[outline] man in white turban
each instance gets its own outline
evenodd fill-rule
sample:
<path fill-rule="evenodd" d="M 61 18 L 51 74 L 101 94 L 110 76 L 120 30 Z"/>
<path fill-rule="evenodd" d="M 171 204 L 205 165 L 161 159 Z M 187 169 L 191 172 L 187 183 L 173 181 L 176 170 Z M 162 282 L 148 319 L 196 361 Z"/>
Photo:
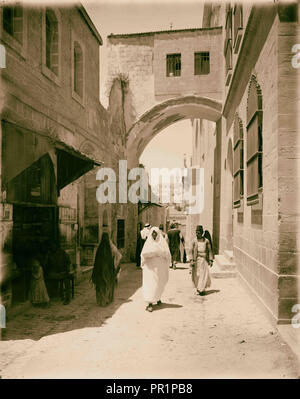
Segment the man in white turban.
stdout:
<path fill-rule="evenodd" d="M 143 229 L 142 229 L 140 233 L 141 235 L 142 240 L 144 240 L 145 241 L 148 237 L 150 233 L 151 227 L 149 223 L 145 223 L 145 225 Z"/>
<path fill-rule="evenodd" d="M 152 227 L 149 235 L 144 245 L 141 255 L 141 265 L 143 272 L 143 295 L 144 299 L 148 304 L 146 308 L 147 311 L 152 312 L 153 310 L 153 304 L 161 305 L 161 297 L 169 277 L 169 267 L 171 260 L 171 256 L 168 245 L 166 241 L 157 227 Z"/>

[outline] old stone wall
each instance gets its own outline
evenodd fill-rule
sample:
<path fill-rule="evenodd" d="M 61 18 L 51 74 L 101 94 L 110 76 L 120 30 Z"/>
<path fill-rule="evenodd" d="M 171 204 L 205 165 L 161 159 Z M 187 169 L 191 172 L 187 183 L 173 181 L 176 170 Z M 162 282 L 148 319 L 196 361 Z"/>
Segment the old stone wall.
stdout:
<path fill-rule="evenodd" d="M 2 76 L 4 85 L 3 89 L 10 94 L 7 99 L 9 107 L 13 106 L 20 120 L 25 119 L 26 121 L 34 119 L 39 130 L 50 130 L 69 144 L 78 147 L 87 138 L 92 140 L 96 143 L 100 132 L 106 129 L 105 120 L 103 116 L 104 110 L 99 103 L 99 56 L 99 45 L 76 8 L 65 9 L 61 8 L 55 10 L 63 23 L 60 23 L 61 35 L 61 48 L 59 61 L 61 65 L 60 74 L 57 81 L 51 80 L 43 71 L 41 59 L 43 51 L 42 34 L 42 25 L 43 11 L 40 7 L 26 8 L 26 18 L 24 22 L 27 27 L 27 36 L 24 40 L 24 59 L 7 45 L 7 67 L 3 71 Z M 85 65 L 84 71 L 85 91 L 83 103 L 79 103 L 72 95 L 72 82 L 71 53 L 72 35 L 74 33 L 81 38 L 81 43 L 84 51 Z"/>
<path fill-rule="evenodd" d="M 195 237 L 195 230 L 197 225 L 203 225 L 204 230 L 208 230 L 213 237 L 214 198 L 214 158 L 216 146 L 216 123 L 206 120 L 196 119 L 192 121 L 193 137 L 192 167 L 199 167 L 204 169 L 204 208 L 201 214 L 191 215 L 187 215 L 187 225 L 186 229 L 187 233 L 187 246 L 190 246 L 191 242 Z"/>
<path fill-rule="evenodd" d="M 147 207 L 139 214 L 138 219 L 140 223 L 141 221 L 144 227 L 145 223 L 150 223 L 151 226 L 154 226 L 159 227 L 162 223 L 164 227 L 164 231 L 166 231 L 167 211 L 166 206 L 161 206 L 153 205 L 148 207 Z"/>
<path fill-rule="evenodd" d="M 154 35 L 150 34 L 132 35 L 110 35 L 107 41 L 108 77 L 106 85 L 108 94 L 115 78 L 122 77 L 128 79 L 128 85 L 126 93 L 126 104 L 127 108 L 126 117 L 126 127 L 128 131 L 131 126 L 138 118 L 141 115 L 155 104 L 155 101 L 153 89 L 154 85 L 153 62 Z"/>
<path fill-rule="evenodd" d="M 108 36 L 108 69 L 107 92 L 109 94 L 112 83 L 117 76 L 129 80 L 125 95 L 125 122 L 127 131 L 146 111 L 165 100 L 180 96 L 197 95 L 218 100 L 222 95 L 221 81 L 222 73 L 220 66 L 222 62 L 222 57 L 220 37 L 223 31 L 219 28 L 214 29 L 190 29 L 174 31 L 115 35 Z M 210 51 L 210 73 L 206 75 L 194 75 L 194 52 Z M 166 54 L 181 53 L 181 77 L 166 77 Z"/>
<path fill-rule="evenodd" d="M 300 288 L 299 247 L 298 245 L 300 236 L 299 227 L 299 166 L 299 93 L 300 71 L 292 66 L 291 61 L 291 49 L 294 44 L 299 42 L 299 26 L 297 23 L 281 22 L 278 31 L 278 147 L 278 227 L 279 231 L 278 266 L 279 282 L 278 280 L 279 302 L 279 319 L 283 322 L 293 317 L 292 307 L 300 301 Z"/>
<path fill-rule="evenodd" d="M 199 95 L 210 98 L 217 99 L 221 98 L 222 89 L 220 84 L 222 77 L 222 70 L 220 66 L 222 63 L 222 54 L 220 44 L 220 39 L 222 35 L 222 29 L 199 29 L 194 31 L 170 32 L 155 35 L 154 46 L 153 70 L 155 78 L 154 83 L 155 97 L 157 101 L 161 101 L 166 100 L 175 96 L 192 95 Z M 210 52 L 210 73 L 207 75 L 194 75 L 194 52 Z M 167 54 L 173 54 L 176 53 L 181 53 L 181 75 L 170 77 L 166 76 L 166 62 Z"/>
<path fill-rule="evenodd" d="M 231 131 L 226 135 L 225 121 L 222 117 L 222 137 L 220 150 L 222 155 L 220 161 L 220 186 L 221 192 L 220 215 L 220 225 L 219 248 L 219 253 L 224 253 L 225 250 L 233 250 L 232 236 L 233 234 L 233 219 L 232 221 L 233 213 L 232 201 L 233 179 L 233 132 Z"/>
<path fill-rule="evenodd" d="M 115 106 L 111 106 L 109 110 L 105 110 L 99 101 L 99 42 L 76 7 L 65 7 L 54 8 L 59 23 L 59 72 L 57 77 L 50 75 L 45 68 L 43 56 L 45 48 L 43 29 L 44 8 L 26 6 L 24 10 L 24 27 L 23 46 L 14 46 L 12 41 L 4 35 L 1 39 L 6 47 L 6 67 L 1 73 L 1 92 L 5 94 L 1 111 L 1 118 L 33 133 L 60 141 L 91 158 L 101 162 L 101 166 L 116 167 L 118 159 L 126 159 L 124 120 L 118 115 L 122 115 L 122 101 L 117 101 Z M 99 204 L 96 199 L 96 190 L 99 184 L 96 178 L 98 167 L 61 190 L 57 202 L 59 214 L 58 226 L 63 242 L 67 240 L 76 241 L 77 253 L 72 253 L 72 261 L 78 265 L 92 265 L 96 245 L 101 237 L 104 211 L 106 212 L 111 231 L 111 236 L 116 244 L 116 221 L 119 214 L 127 220 L 125 245 L 123 260 L 128 261 L 132 255 L 134 243 L 130 241 L 131 224 L 135 225 L 134 213 L 137 206 L 129 206 L 127 213 L 123 214 L 124 210 L 119 205 Z M 4 269 L 9 276 L 13 267 L 11 255 L 11 238 L 13 222 L 12 205 L 4 203 L 1 207 L 0 220 L 0 229 L 5 231 L 4 240 L 1 253 L 1 274 Z M 79 42 L 83 51 L 84 89 L 82 99 L 74 94 L 72 80 L 74 71 L 72 61 L 74 40 Z M 2 9 L 0 9 L 0 19 L 2 24 Z M 6 194 L 1 192 L 3 202 Z M 3 299 L 9 303 L 10 298 Z M 2 36 L 4 30 L 0 29 Z"/>
<path fill-rule="evenodd" d="M 234 250 L 235 260 L 242 278 L 259 299 L 273 320 L 277 320 L 278 312 L 278 245 L 279 241 L 278 226 L 278 123 L 277 115 L 278 105 L 278 75 L 276 71 L 278 64 L 278 27 L 279 21 L 276 19 L 264 45 L 253 71 L 262 90 L 263 120 L 263 175 L 262 224 L 256 224 L 251 221 L 251 206 L 247 206 L 246 194 L 240 208 L 234 210 Z M 246 90 L 236 111 L 242 120 L 244 134 L 246 138 L 246 112 L 248 91 Z M 244 179 L 245 195 L 247 184 L 247 173 L 246 156 L 244 156 L 244 165 L 245 175 Z M 238 212 L 243 212 L 243 221 L 238 221 Z"/>

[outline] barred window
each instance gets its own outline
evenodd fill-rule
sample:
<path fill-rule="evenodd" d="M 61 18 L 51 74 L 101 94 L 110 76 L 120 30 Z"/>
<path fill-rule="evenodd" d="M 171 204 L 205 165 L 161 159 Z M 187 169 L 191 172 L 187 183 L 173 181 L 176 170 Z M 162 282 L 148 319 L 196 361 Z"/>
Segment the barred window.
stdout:
<path fill-rule="evenodd" d="M 244 159 L 244 150 L 243 129 L 242 122 L 240 118 L 236 114 L 234 124 L 234 166 L 233 170 L 234 182 L 234 196 L 233 200 L 234 204 L 234 208 L 240 206 L 240 201 L 244 194 L 244 167 L 243 163 Z"/>
<path fill-rule="evenodd" d="M 210 57 L 209 52 L 198 52 L 194 53 L 194 74 L 196 75 L 209 74 L 210 72 Z"/>
<path fill-rule="evenodd" d="M 123 219 L 118 219 L 117 222 L 117 248 L 124 248 L 125 246 L 125 220 Z"/>
<path fill-rule="evenodd" d="M 21 5 L 15 4 L 17 5 L 11 6 L 3 6 L 3 16 L 2 14 L 3 22 L 3 28 L 4 30 L 21 44 L 22 44 L 23 40 L 23 9 Z"/>
<path fill-rule="evenodd" d="M 260 88 L 256 81 L 254 75 L 251 79 L 249 90 L 247 105 L 247 202 L 250 206 L 258 197 L 259 190 L 261 190 L 263 186 L 263 173 L 262 166 L 263 144 L 262 121 L 263 116 L 262 113 L 262 97 Z"/>
<path fill-rule="evenodd" d="M 167 77 L 177 76 L 181 76 L 181 54 L 167 54 L 166 63 L 166 73 Z"/>

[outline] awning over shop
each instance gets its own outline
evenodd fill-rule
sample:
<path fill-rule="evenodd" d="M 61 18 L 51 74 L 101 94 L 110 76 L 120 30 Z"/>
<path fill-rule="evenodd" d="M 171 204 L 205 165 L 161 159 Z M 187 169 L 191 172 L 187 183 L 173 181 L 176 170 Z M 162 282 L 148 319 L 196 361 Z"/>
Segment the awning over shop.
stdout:
<path fill-rule="evenodd" d="M 57 151 L 57 186 L 58 190 L 60 190 L 80 177 L 92 169 L 96 165 L 100 165 L 100 163 L 90 159 L 77 152 L 70 148 L 61 149 L 61 146 L 56 145 Z"/>
<path fill-rule="evenodd" d="M 9 182 L 19 175 L 51 150 L 51 144 L 46 138 L 32 133 L 11 123 L 2 121 L 2 178 L 2 184 L 5 188 Z"/>
<path fill-rule="evenodd" d="M 48 154 L 55 151 L 57 156 L 57 164 L 55 167 L 57 178 L 57 190 L 60 190 L 80 177 L 89 171 L 96 165 L 101 166 L 101 162 L 92 158 L 61 141 L 54 138 L 42 135 L 8 122 L 2 122 L 3 145 L 2 152 L 2 163 L 3 177 L 2 182 L 4 187 L 7 188 L 9 183 L 24 175 L 24 171 L 29 169 Z M 40 168 L 41 179 L 44 174 L 41 166 Z M 37 184 L 37 179 L 35 176 L 35 184 Z"/>

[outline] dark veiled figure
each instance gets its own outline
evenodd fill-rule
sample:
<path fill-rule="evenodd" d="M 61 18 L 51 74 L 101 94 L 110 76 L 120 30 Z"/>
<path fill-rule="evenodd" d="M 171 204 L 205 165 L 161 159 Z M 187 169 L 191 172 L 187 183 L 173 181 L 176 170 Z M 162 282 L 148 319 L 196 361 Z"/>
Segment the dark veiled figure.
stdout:
<path fill-rule="evenodd" d="M 176 263 L 181 261 L 180 256 L 180 240 L 181 238 L 180 231 L 177 227 L 176 224 L 172 224 L 169 231 L 167 232 L 168 238 L 169 247 L 172 258 L 172 266 L 175 267 Z"/>
<path fill-rule="evenodd" d="M 208 230 L 205 230 L 204 234 L 203 236 L 208 239 L 209 242 L 211 247 L 212 253 L 213 258 L 214 258 L 213 247 L 212 239 L 210 234 Z"/>
<path fill-rule="evenodd" d="M 101 241 L 97 250 L 91 279 L 94 285 L 95 285 L 96 293 L 97 304 L 101 306 L 106 306 L 112 302 L 114 298 L 114 291 L 116 283 L 116 276 L 114 264 L 114 259 L 113 254 L 110 243 L 109 236 L 107 232 L 103 232 Z"/>
<path fill-rule="evenodd" d="M 141 253 L 145 240 L 143 240 L 141 236 L 142 224 L 140 223 L 139 222 L 138 227 L 137 241 L 136 250 L 136 267 L 140 267 L 141 259 L 140 254 L 141 256 Z"/>

